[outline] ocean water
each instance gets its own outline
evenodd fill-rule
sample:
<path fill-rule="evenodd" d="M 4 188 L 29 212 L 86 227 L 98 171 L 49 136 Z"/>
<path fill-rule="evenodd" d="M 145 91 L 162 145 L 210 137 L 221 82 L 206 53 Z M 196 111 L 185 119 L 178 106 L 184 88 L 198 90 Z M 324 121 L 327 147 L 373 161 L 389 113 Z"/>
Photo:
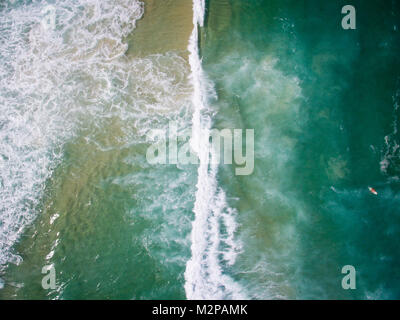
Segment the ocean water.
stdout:
<path fill-rule="evenodd" d="M 209 1 L 207 23 L 202 39 L 203 67 L 214 82 L 218 97 L 213 103 L 217 112 L 213 124 L 219 128 L 255 128 L 255 171 L 250 176 L 235 176 L 231 165 L 220 169 L 220 184 L 226 191 L 229 205 L 237 209 L 237 239 L 242 245 L 241 252 L 230 272 L 251 298 L 358 299 L 388 299 L 399 298 L 398 266 L 399 262 L 399 165 L 397 121 L 398 117 L 400 62 L 397 52 L 400 44 L 398 30 L 400 7 L 397 1 L 352 1 L 357 13 L 357 30 L 343 30 L 341 26 L 341 8 L 348 3 L 344 1 Z M 343 290 L 341 286 L 341 268 L 346 265 L 354 266 L 357 273 L 357 290 Z M 375 186 L 380 196 L 372 196 L 367 186 Z"/>
<path fill-rule="evenodd" d="M 137 45 L 130 37 L 144 11 L 144 4 L 134 0 L 110 1 L 73 1 L 50 2 L 56 13 L 56 28 L 44 28 L 41 23 L 47 2 L 24 2 L 6 5 L 1 12 L 2 44 L 1 99 L 2 110 L 1 163 L 2 188 L 1 201 L 1 254 L 3 287 L 1 298 L 34 299 L 139 299 L 185 297 L 183 272 L 190 253 L 190 225 L 196 178 L 196 168 L 181 166 L 151 166 L 146 160 L 146 149 L 152 142 L 148 130 L 167 127 L 169 121 L 179 121 L 181 130 L 191 125 L 191 87 L 188 79 L 190 72 L 187 57 L 170 50 L 160 53 L 153 52 L 140 56 L 128 55 L 129 47 Z M 57 275 L 57 289 L 46 291 L 41 287 L 42 267 L 53 265 Z"/>
<path fill-rule="evenodd" d="M 119 0 L 1 1 L 0 7 L 0 299 L 400 299 L 399 262 L 400 206 L 400 153 L 397 123 L 400 99 L 400 41 L 399 37 L 400 7 L 398 1 L 351 1 L 356 9 L 357 29 L 344 31 L 341 26 L 343 1 L 245 0 Z M 254 129 L 255 168 L 251 175 L 237 176 L 234 165 L 218 165 L 210 162 L 211 142 L 203 137 L 212 129 Z M 153 129 L 167 129 L 171 122 L 178 124 L 178 132 L 191 131 L 190 144 L 199 161 L 197 165 L 171 164 L 153 165 L 146 160 L 146 149 L 155 142 L 150 133 Z M 356 290 L 344 290 L 341 285 L 344 265 L 353 265 L 357 275 Z M 56 273 L 56 289 L 42 289 L 43 266 L 53 266 Z M 371 195 L 368 185 L 378 190 L 378 196 Z"/>

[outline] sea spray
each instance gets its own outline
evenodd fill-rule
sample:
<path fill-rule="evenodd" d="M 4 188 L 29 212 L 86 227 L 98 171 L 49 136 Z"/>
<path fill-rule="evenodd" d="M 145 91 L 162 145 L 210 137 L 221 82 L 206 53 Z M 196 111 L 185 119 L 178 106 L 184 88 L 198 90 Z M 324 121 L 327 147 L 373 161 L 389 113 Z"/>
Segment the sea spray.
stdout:
<path fill-rule="evenodd" d="M 223 272 L 223 263 L 232 265 L 240 246 L 233 240 L 236 227 L 234 218 L 235 210 L 228 208 L 226 203 L 224 191 L 218 187 L 217 180 L 218 165 L 210 162 L 211 155 L 218 150 L 212 149 L 208 139 L 211 128 L 212 120 L 210 115 L 212 111 L 207 102 L 208 98 L 215 95 L 212 85 L 207 79 L 202 69 L 198 46 L 199 36 L 199 27 L 203 27 L 205 11 L 205 0 L 193 0 L 193 31 L 190 38 L 188 48 L 190 53 L 189 60 L 192 74 L 191 79 L 193 87 L 192 101 L 194 109 L 192 123 L 192 130 L 191 147 L 197 153 L 199 160 L 197 188 L 194 209 L 195 217 L 192 223 L 191 246 L 192 258 L 187 262 L 185 274 L 185 290 L 188 299 L 241 299 L 245 297 L 239 285 L 230 277 Z M 220 229 L 223 222 L 226 228 L 226 233 L 223 237 Z M 222 252 L 223 259 L 218 258 Z M 222 250 L 222 243 L 226 248 Z"/>
<path fill-rule="evenodd" d="M 393 100 L 393 115 L 392 132 L 384 137 L 385 145 L 382 152 L 383 153 L 382 158 L 380 162 L 380 169 L 382 173 L 389 176 L 391 180 L 396 181 L 399 179 L 398 174 L 398 168 L 397 164 L 399 163 L 400 148 L 398 140 L 399 133 L 398 128 L 398 124 L 400 100 L 400 77 L 397 81 L 396 86 L 397 88 L 395 93 L 392 98 Z"/>

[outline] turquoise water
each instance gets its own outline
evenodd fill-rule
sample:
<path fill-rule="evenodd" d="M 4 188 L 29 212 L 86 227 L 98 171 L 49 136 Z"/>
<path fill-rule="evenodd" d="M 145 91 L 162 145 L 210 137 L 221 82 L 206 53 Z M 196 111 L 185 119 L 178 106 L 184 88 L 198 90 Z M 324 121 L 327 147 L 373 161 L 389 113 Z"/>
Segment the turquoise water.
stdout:
<path fill-rule="evenodd" d="M 231 272 L 253 297 L 262 298 L 286 297 L 291 298 L 358 298 L 399 298 L 399 283 L 397 275 L 399 256 L 397 240 L 399 233 L 398 134 L 397 129 L 399 88 L 399 7 L 397 2 L 353 1 L 357 14 L 357 30 L 345 30 L 341 28 L 341 7 L 348 3 L 340 1 L 209 1 L 208 24 L 203 36 L 203 66 L 215 84 L 219 99 L 215 103 L 218 114 L 215 120 L 216 127 L 255 128 L 255 171 L 251 176 L 236 177 L 228 166 L 221 173 L 221 184 L 229 191 L 230 205 L 238 208 L 239 231 L 237 236 L 243 244 L 243 251 Z M 341 287 L 341 268 L 349 263 L 357 269 L 357 290 L 344 291 Z M 379 197 L 371 195 L 367 188 L 371 185 L 379 189 Z"/>
<path fill-rule="evenodd" d="M 302 299 L 398 299 L 400 295 L 398 269 L 400 258 L 397 241 L 400 234 L 399 155 L 397 121 L 399 115 L 400 83 L 399 33 L 400 5 L 395 1 L 352 1 L 357 13 L 357 30 L 342 30 L 341 25 L 343 1 L 235 0 L 194 0 L 194 11 L 185 11 L 182 2 L 170 0 L 163 4 L 169 20 L 163 20 L 162 12 L 146 10 L 157 3 L 132 0 L 102 1 L 69 0 L 65 1 L 5 1 L 0 4 L 0 213 L 0 299 Z M 235 165 L 214 166 L 207 161 L 207 142 L 201 142 L 200 128 L 255 129 L 255 166 L 251 176 L 235 176 Z M 178 123 L 180 131 L 191 129 L 199 165 L 152 165 L 146 161 L 146 151 L 153 141 L 148 131 L 167 128 L 170 121 Z M 146 36 L 146 14 L 150 14 L 161 30 L 179 20 L 180 36 L 192 34 L 184 41 L 175 41 L 174 34 L 166 34 L 162 45 Z M 341 268 L 353 264 L 357 273 L 357 290 L 343 290 Z M 42 267 L 55 266 L 57 289 L 42 289 Z M 56 10 L 55 28 L 44 28 L 42 21 L 48 4 Z M 193 15 L 198 28 L 179 19 L 182 15 Z M 368 192 L 368 186 L 376 188 L 378 197 Z M 182 42 L 189 44 L 186 51 L 180 47 Z"/>

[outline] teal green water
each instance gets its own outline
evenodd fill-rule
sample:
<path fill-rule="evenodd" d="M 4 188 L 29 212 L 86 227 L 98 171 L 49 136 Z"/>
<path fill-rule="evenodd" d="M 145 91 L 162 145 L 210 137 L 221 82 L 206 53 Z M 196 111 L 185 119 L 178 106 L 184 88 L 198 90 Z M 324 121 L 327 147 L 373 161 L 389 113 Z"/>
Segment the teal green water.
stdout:
<path fill-rule="evenodd" d="M 181 130 L 192 127 L 191 72 L 182 44 L 189 41 L 174 38 L 188 36 L 193 28 L 186 16 L 190 14 L 179 1 L 167 0 L 161 7 L 168 11 L 168 22 L 150 0 L 143 6 L 137 1 L 69 1 L 5 1 L 0 4 L 0 91 L 0 132 L 0 299 L 186 299 L 185 284 L 189 281 L 185 272 L 191 254 L 191 235 L 198 178 L 197 165 L 151 165 L 146 160 L 146 151 L 152 142 L 148 135 L 149 129 L 165 129 L 170 121 L 177 121 Z M 235 176 L 235 166 L 220 165 L 217 181 L 236 220 L 235 243 L 238 250 L 235 263 L 230 265 L 221 257 L 225 250 L 217 248 L 218 266 L 208 266 L 206 276 L 212 279 L 213 273 L 229 276 L 238 292 L 251 299 L 400 299 L 399 263 L 400 206 L 399 185 L 400 164 L 398 120 L 400 97 L 400 4 L 396 1 L 351 1 L 356 8 L 357 30 L 343 30 L 341 9 L 347 1 L 287 0 L 208 0 L 206 4 L 205 24 L 200 33 L 200 53 L 205 74 L 214 86 L 217 97 L 208 97 L 213 111 L 213 127 L 255 129 L 255 168 L 250 176 Z M 146 19 L 146 4 L 152 4 L 153 29 L 173 26 L 174 19 L 179 20 L 180 33 L 164 34 L 162 43 L 147 36 Z M 343 290 L 341 268 L 352 264 L 356 270 L 357 290 Z M 44 265 L 53 265 L 56 272 L 57 289 L 44 290 L 41 285 Z M 56 8 L 56 29 L 41 28 L 44 9 L 49 3 Z M 210 256 L 213 238 L 204 236 L 210 245 L 203 256 Z M 379 193 L 376 197 L 367 190 L 373 186 Z M 221 226 L 220 234 L 228 232 Z"/>
<path fill-rule="evenodd" d="M 218 113 L 215 123 L 216 127 L 255 128 L 255 171 L 251 176 L 235 177 L 230 167 L 223 168 L 220 179 L 231 200 L 230 205 L 239 209 L 239 237 L 243 245 L 243 251 L 232 271 L 236 279 L 256 298 L 282 297 L 314 299 L 332 299 L 399 298 L 398 266 L 400 257 L 397 239 L 399 234 L 398 134 L 396 124 L 398 117 L 400 62 L 398 54 L 400 47 L 398 28 L 400 8 L 397 2 L 353 1 L 357 14 L 357 30 L 345 30 L 341 28 L 341 8 L 348 2 L 342 1 L 210 1 L 208 6 L 209 12 L 203 36 L 203 65 L 216 87 L 219 98 L 215 103 Z M 357 272 L 357 290 L 343 290 L 340 284 L 342 279 L 341 268 L 348 264 L 354 266 Z M 367 186 L 374 186 L 379 192 L 379 197 L 369 194 Z"/>

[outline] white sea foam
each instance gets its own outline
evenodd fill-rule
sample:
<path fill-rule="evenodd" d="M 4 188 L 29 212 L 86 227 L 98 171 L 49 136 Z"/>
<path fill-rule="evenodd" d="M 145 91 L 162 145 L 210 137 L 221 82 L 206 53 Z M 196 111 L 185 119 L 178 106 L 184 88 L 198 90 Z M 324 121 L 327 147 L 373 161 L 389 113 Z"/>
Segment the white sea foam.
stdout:
<path fill-rule="evenodd" d="M 192 102 L 194 107 L 192 123 L 192 131 L 191 146 L 198 156 L 200 161 L 198 172 L 198 178 L 196 196 L 194 207 L 195 218 L 192 223 L 191 246 L 192 255 L 186 266 L 185 277 L 185 290 L 188 299 L 244 299 L 245 295 L 240 285 L 224 272 L 223 268 L 224 264 L 229 265 L 234 264 L 236 255 L 240 249 L 239 245 L 233 240 L 236 227 L 234 216 L 236 211 L 228 207 L 223 190 L 218 186 L 216 177 L 219 166 L 210 162 L 210 155 L 216 150 L 212 150 L 208 138 L 212 122 L 211 116 L 212 112 L 207 101 L 208 97 L 215 95 L 212 86 L 206 77 L 202 69 L 198 45 L 199 38 L 198 27 L 203 26 L 205 11 L 205 0 L 193 0 L 193 23 L 194 27 L 189 42 L 188 49 L 190 53 L 189 60 L 192 74 L 191 79 L 193 90 Z M 221 232 L 222 227 L 225 227 L 225 233 Z"/>
<path fill-rule="evenodd" d="M 55 27 L 49 27 L 43 22 L 48 13 L 44 9 L 48 4 L 29 1 L 15 4 L 11 1 L 3 6 L 0 12 L 0 185 L 0 275 L 7 263 L 20 263 L 21 258 L 11 249 L 24 229 L 37 215 L 37 207 L 44 189 L 44 183 L 62 157 L 62 148 L 64 143 L 73 136 L 79 124 L 93 125 L 90 119 L 96 117 L 109 117 L 113 109 L 115 91 L 123 91 L 124 83 L 128 84 L 130 77 L 129 70 L 130 64 L 123 57 L 128 45 L 122 41 L 135 27 L 135 21 L 140 18 L 143 12 L 143 6 L 139 1 L 133 0 L 101 1 L 93 0 L 69 0 L 67 1 L 52 1 L 50 6 L 54 9 Z"/>
<path fill-rule="evenodd" d="M 400 156 L 399 134 L 398 127 L 398 115 L 400 108 L 400 78 L 397 83 L 397 88 L 398 88 L 392 98 L 393 100 L 393 115 L 392 132 L 384 137 L 385 144 L 382 158 L 380 162 L 380 169 L 382 173 L 389 175 L 391 180 L 397 180 L 399 175 L 398 169 L 396 171 L 397 163 L 399 162 Z"/>

